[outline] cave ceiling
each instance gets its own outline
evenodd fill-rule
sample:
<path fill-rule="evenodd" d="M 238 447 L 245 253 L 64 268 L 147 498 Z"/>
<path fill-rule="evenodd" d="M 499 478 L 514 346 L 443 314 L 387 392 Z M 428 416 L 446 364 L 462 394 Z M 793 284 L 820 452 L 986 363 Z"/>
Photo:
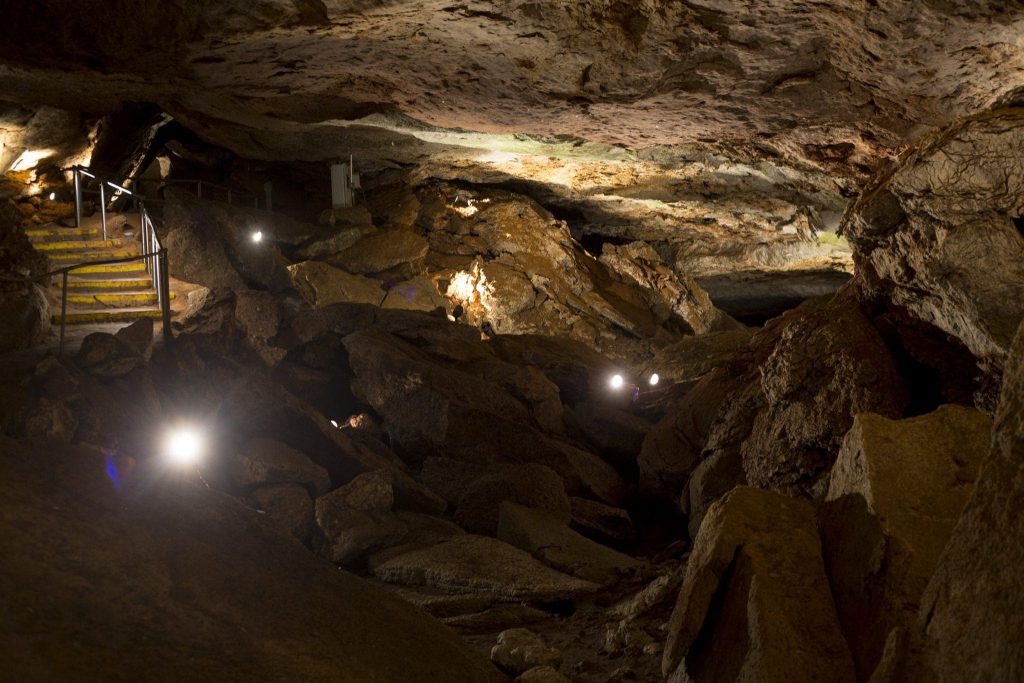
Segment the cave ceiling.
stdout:
<path fill-rule="evenodd" d="M 834 230 L 847 203 L 871 176 L 916 140 L 1024 85 L 1024 6 L 1009 2 L 778 1 L 579 0 L 574 2 L 492 1 L 299 0 L 134 2 L 7 2 L 0 31 L 0 132 L 15 142 L 31 138 L 24 127 L 40 104 L 99 118 L 133 102 L 154 104 L 204 140 L 246 159 L 267 162 L 320 162 L 353 156 L 361 173 L 400 168 L 416 183 L 437 179 L 497 185 L 529 194 L 572 222 L 577 237 L 590 232 L 613 239 L 671 243 L 677 266 L 696 274 L 751 268 L 852 268 L 848 250 L 813 241 L 814 230 Z"/>

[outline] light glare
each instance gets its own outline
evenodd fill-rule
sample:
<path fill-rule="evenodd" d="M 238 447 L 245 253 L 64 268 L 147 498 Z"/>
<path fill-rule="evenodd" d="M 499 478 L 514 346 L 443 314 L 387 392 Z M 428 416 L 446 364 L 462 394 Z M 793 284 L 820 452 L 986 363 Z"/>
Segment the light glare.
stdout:
<path fill-rule="evenodd" d="M 623 377 L 619 374 L 615 374 L 610 381 L 610 385 L 612 389 L 619 389 L 623 386 L 624 382 Z"/>
<path fill-rule="evenodd" d="M 651 386 L 655 386 L 659 383 L 660 379 L 659 375 L 657 373 L 653 373 L 650 377 L 649 379 L 649 383 Z"/>
<path fill-rule="evenodd" d="M 251 238 L 254 243 L 258 243 L 262 241 L 263 237 L 263 233 L 260 231 L 256 231 L 252 233 Z"/>
<path fill-rule="evenodd" d="M 196 430 L 189 428 L 178 428 L 168 433 L 165 442 L 165 454 L 169 461 L 177 465 L 184 466 L 195 464 L 203 452 L 203 440 L 201 436 Z"/>
<path fill-rule="evenodd" d="M 54 201 L 56 198 L 56 194 L 55 192 L 51 192 L 48 196 L 48 197 L 50 201 Z"/>

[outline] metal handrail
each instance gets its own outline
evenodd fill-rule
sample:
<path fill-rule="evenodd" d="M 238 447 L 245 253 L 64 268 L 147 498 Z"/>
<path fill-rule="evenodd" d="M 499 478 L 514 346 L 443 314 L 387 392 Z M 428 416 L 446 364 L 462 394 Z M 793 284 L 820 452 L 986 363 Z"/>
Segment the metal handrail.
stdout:
<path fill-rule="evenodd" d="M 234 188 L 222 185 L 198 178 L 189 178 L 185 179 L 173 179 L 162 181 L 158 187 L 161 189 L 167 186 L 179 184 L 186 185 L 196 184 L 196 194 L 199 199 L 203 198 L 203 185 L 226 192 L 228 205 L 233 205 L 233 193 L 242 193 L 250 195 L 253 200 L 253 208 L 259 208 L 259 194 L 251 190 L 244 188 Z"/>
<path fill-rule="evenodd" d="M 65 336 L 68 276 L 71 271 L 84 267 L 96 265 L 110 265 L 141 260 L 145 262 L 151 260 L 156 260 L 158 275 L 153 277 L 157 292 L 158 303 L 160 307 L 165 341 L 169 343 L 173 340 L 170 322 L 170 307 L 169 284 L 167 265 L 167 248 L 160 247 L 158 251 L 150 253 L 144 253 L 137 256 L 88 261 L 64 267 L 40 277 L 50 277 L 57 274 L 62 274 L 61 317 L 58 354 L 63 354 L 64 340 Z"/>
<path fill-rule="evenodd" d="M 75 198 L 75 209 L 76 227 L 81 227 L 82 197 L 84 191 L 82 180 L 83 175 L 98 182 L 99 188 L 102 231 L 103 239 L 107 240 L 107 210 L 106 187 L 108 186 L 118 192 L 124 193 L 137 199 L 141 198 L 130 190 L 108 178 L 102 177 L 79 165 L 72 166 Z"/>

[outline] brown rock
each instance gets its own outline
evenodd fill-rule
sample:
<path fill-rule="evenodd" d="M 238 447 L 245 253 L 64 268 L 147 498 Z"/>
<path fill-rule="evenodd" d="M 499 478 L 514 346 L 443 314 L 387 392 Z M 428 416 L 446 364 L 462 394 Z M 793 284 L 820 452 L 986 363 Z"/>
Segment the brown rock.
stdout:
<path fill-rule="evenodd" d="M 1024 214 L 1019 189 L 1024 183 L 1024 160 L 1004 152 L 1024 145 L 1024 108 L 1018 98 L 1016 104 L 977 114 L 922 142 L 902 159 L 898 168 L 875 181 L 848 212 L 843 231 L 852 244 L 859 275 L 869 295 L 880 296 L 959 339 L 976 356 L 1001 367 L 1018 324 L 1024 316 L 1024 275 L 1019 266 L 1024 256 L 1024 244 L 1012 218 Z"/>
<path fill-rule="evenodd" d="M 580 578 L 606 586 L 610 585 L 640 566 L 639 562 L 628 556 L 594 542 L 571 530 L 562 518 L 542 510 L 533 509 L 506 501 L 501 504 L 497 535 L 499 539 L 528 552 L 549 566 Z"/>
<path fill-rule="evenodd" d="M 1017 569 L 1024 565 L 1024 517 L 1019 513 L 1024 507 L 1024 328 L 1023 324 L 1018 330 L 1006 362 L 1002 392 L 993 428 L 992 448 L 982 465 L 972 496 L 955 528 L 924 595 L 920 614 L 925 633 L 925 658 L 936 680 L 946 682 L 976 680 L 1009 681 L 1016 679 L 1024 669 L 1024 630 L 1019 616 L 1024 612 L 1024 575 Z"/>
<path fill-rule="evenodd" d="M 539 666 L 558 666 L 561 661 L 561 654 L 557 649 L 547 647 L 542 638 L 528 629 L 518 628 L 504 631 L 498 635 L 497 643 L 491 650 L 491 661 L 506 671 L 512 674 L 519 674 Z"/>
<path fill-rule="evenodd" d="M 585 436 L 605 458 L 620 467 L 629 468 L 634 467 L 645 437 L 652 425 L 643 418 L 605 403 L 583 402 L 574 407 L 573 414 L 581 431 Z"/>
<path fill-rule="evenodd" d="M 257 487 L 249 495 L 256 508 L 264 512 L 269 520 L 304 543 L 310 542 L 315 523 L 314 502 L 307 489 L 299 484 L 284 483 Z"/>
<path fill-rule="evenodd" d="M 329 263 L 351 273 L 370 275 L 368 274 L 395 275 L 406 279 L 423 271 L 424 259 L 428 250 L 427 242 L 421 236 L 410 230 L 400 229 L 389 229 L 367 235 L 351 246 L 328 259 Z"/>
<path fill-rule="evenodd" d="M 373 568 L 373 575 L 384 582 L 429 587 L 450 593 L 483 595 L 505 600 L 563 600 L 598 590 L 598 585 L 568 576 L 547 567 L 533 559 L 529 554 L 493 538 L 466 534 L 428 548 L 415 550 L 390 559 Z"/>
<path fill-rule="evenodd" d="M 602 540 L 621 543 L 635 540 L 636 533 L 629 513 L 625 510 L 613 507 L 594 501 L 576 497 L 571 497 L 571 526 L 584 535 Z"/>
<path fill-rule="evenodd" d="M 853 663 L 839 627 L 823 565 L 813 508 L 809 503 L 753 488 L 739 487 L 712 506 L 698 534 L 670 624 L 662 664 L 663 674 L 675 680 L 710 681 L 754 680 L 761 681 L 855 681 Z"/>
<path fill-rule="evenodd" d="M 468 485 L 458 498 L 454 515 L 455 522 L 471 532 L 492 535 L 497 532 L 500 507 L 503 501 L 510 501 L 551 512 L 562 521 L 568 522 L 570 515 L 570 505 L 561 478 L 551 469 L 543 465 L 533 463 L 520 465 L 502 465 L 490 471 Z"/>
<path fill-rule="evenodd" d="M 322 495 L 330 489 L 330 478 L 326 470 L 314 463 L 304 454 L 282 443 L 266 438 L 254 438 L 244 444 L 229 463 L 228 468 L 229 475 L 237 486 L 244 488 L 273 484 L 293 483 L 302 485 L 307 488 L 312 495 Z"/>
<path fill-rule="evenodd" d="M 380 282 L 360 275 L 353 274 L 319 261 L 307 261 L 288 266 L 288 272 L 294 286 L 308 303 L 315 308 L 321 308 L 335 303 L 350 302 L 380 305 L 386 295 Z"/>
<path fill-rule="evenodd" d="M 842 626 L 853 653 L 860 679 L 866 680 L 879 662 L 889 632 L 896 627 L 912 627 L 926 585 L 972 491 L 978 469 L 991 443 L 991 420 L 977 410 L 947 404 L 926 416 L 894 421 L 869 413 L 859 414 L 845 440 L 831 475 L 830 486 L 822 512 L 822 533 L 825 561 Z"/>

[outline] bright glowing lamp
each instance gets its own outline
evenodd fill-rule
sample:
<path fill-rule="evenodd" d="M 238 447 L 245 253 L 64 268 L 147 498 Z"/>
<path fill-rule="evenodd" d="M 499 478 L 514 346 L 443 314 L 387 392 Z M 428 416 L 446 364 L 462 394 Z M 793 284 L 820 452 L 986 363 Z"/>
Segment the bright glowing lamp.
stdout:
<path fill-rule="evenodd" d="M 195 428 L 183 427 L 171 430 L 167 435 L 164 444 L 164 455 L 172 463 L 179 466 L 195 465 L 203 453 L 204 447 L 204 441 L 202 436 Z"/>
<path fill-rule="evenodd" d="M 252 242 L 256 243 L 260 243 L 263 238 L 263 233 L 258 230 L 251 234 L 251 238 Z"/>
<path fill-rule="evenodd" d="M 651 386 L 655 386 L 659 383 L 660 379 L 659 375 L 656 373 L 651 374 L 651 375 L 649 379 L 649 383 Z"/>
<path fill-rule="evenodd" d="M 54 201 L 56 198 L 56 194 L 55 192 L 51 192 L 48 196 L 48 197 L 50 201 Z"/>
<path fill-rule="evenodd" d="M 615 374 L 610 380 L 610 387 L 614 390 L 620 389 L 624 384 L 624 380 L 621 374 Z"/>

